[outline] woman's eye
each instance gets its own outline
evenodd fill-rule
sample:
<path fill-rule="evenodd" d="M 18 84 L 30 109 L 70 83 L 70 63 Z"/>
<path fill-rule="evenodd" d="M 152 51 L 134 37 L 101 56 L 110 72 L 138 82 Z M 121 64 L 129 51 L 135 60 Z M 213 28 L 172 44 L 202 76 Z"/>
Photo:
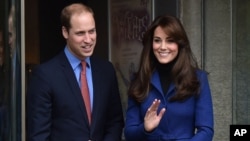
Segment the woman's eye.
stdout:
<path fill-rule="evenodd" d="M 170 39 L 166 41 L 170 43 L 174 42 L 174 40 Z"/>
<path fill-rule="evenodd" d="M 157 43 L 161 41 L 158 39 L 154 39 L 154 43 L 155 42 Z"/>

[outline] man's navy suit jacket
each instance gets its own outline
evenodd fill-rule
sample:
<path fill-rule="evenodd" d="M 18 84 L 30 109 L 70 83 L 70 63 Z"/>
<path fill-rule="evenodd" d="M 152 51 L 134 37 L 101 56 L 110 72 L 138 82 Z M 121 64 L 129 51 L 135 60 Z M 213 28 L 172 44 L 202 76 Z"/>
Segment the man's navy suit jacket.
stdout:
<path fill-rule="evenodd" d="M 31 79 L 30 79 L 27 92 L 28 104 L 27 110 L 28 132 L 28 141 L 86 141 L 90 140 L 97 141 L 120 141 L 123 127 L 124 125 L 123 115 L 121 103 L 115 71 L 113 65 L 108 61 L 97 59 L 92 57 L 90 58 L 92 70 L 93 88 L 93 93 L 94 97 L 93 102 L 92 121 L 90 126 L 88 122 L 87 115 L 79 86 L 72 68 L 63 50 L 62 52 L 46 63 L 40 65 L 33 70 Z"/>

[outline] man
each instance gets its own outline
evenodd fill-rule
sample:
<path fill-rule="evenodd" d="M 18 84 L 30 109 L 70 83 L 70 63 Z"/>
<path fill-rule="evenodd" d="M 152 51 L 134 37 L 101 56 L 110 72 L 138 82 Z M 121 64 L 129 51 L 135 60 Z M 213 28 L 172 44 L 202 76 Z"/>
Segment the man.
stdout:
<path fill-rule="evenodd" d="M 61 13 L 62 32 L 63 36 L 66 40 L 66 45 L 64 50 L 51 60 L 39 66 L 33 70 L 27 93 L 28 99 L 28 141 L 120 141 L 124 123 L 121 103 L 116 76 L 113 66 L 110 62 L 102 60 L 92 57 L 93 52 L 96 44 L 96 29 L 95 25 L 94 14 L 91 8 L 85 5 L 79 3 L 75 3 L 65 7 Z M 81 62 L 83 61 L 87 63 L 86 71 L 90 100 L 91 110 L 90 120 L 88 118 L 86 102 L 86 98 L 82 96 L 81 90 L 83 90 L 81 75 L 82 67 Z"/>

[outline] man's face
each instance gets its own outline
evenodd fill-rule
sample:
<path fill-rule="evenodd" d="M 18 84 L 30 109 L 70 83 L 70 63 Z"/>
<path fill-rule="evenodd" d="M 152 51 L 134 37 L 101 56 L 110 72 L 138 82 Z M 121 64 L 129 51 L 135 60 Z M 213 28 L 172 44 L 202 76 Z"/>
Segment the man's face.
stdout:
<path fill-rule="evenodd" d="M 4 55 L 3 50 L 3 34 L 4 33 L 0 32 L 0 65 L 4 64 L 3 63 L 3 59 Z"/>
<path fill-rule="evenodd" d="M 97 34 L 96 32 L 95 21 L 93 16 L 91 13 L 85 12 L 86 13 L 77 14 L 73 15 L 71 19 L 71 27 L 68 32 L 64 26 L 62 29 L 64 38 L 65 38 L 70 51 L 77 57 L 81 60 L 83 60 L 87 57 L 91 56 L 93 53 L 96 43 Z"/>
<path fill-rule="evenodd" d="M 15 49 L 15 45 L 16 37 L 14 25 L 13 20 L 14 22 L 13 17 L 14 19 L 12 12 L 9 17 L 8 23 L 9 25 L 9 40 L 10 52 L 10 56 L 12 56 Z"/>

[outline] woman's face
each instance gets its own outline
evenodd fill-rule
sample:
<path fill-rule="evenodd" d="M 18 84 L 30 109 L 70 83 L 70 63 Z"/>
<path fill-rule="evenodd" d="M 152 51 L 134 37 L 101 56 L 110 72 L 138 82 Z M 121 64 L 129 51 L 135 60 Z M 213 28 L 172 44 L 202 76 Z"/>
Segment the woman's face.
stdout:
<path fill-rule="evenodd" d="M 178 45 L 177 43 L 173 41 L 173 39 L 166 34 L 162 28 L 163 27 L 158 26 L 155 30 L 154 32 L 153 41 L 153 51 L 155 56 L 159 62 L 159 63 L 164 64 L 165 64 L 169 63 L 175 59 L 178 54 Z"/>

